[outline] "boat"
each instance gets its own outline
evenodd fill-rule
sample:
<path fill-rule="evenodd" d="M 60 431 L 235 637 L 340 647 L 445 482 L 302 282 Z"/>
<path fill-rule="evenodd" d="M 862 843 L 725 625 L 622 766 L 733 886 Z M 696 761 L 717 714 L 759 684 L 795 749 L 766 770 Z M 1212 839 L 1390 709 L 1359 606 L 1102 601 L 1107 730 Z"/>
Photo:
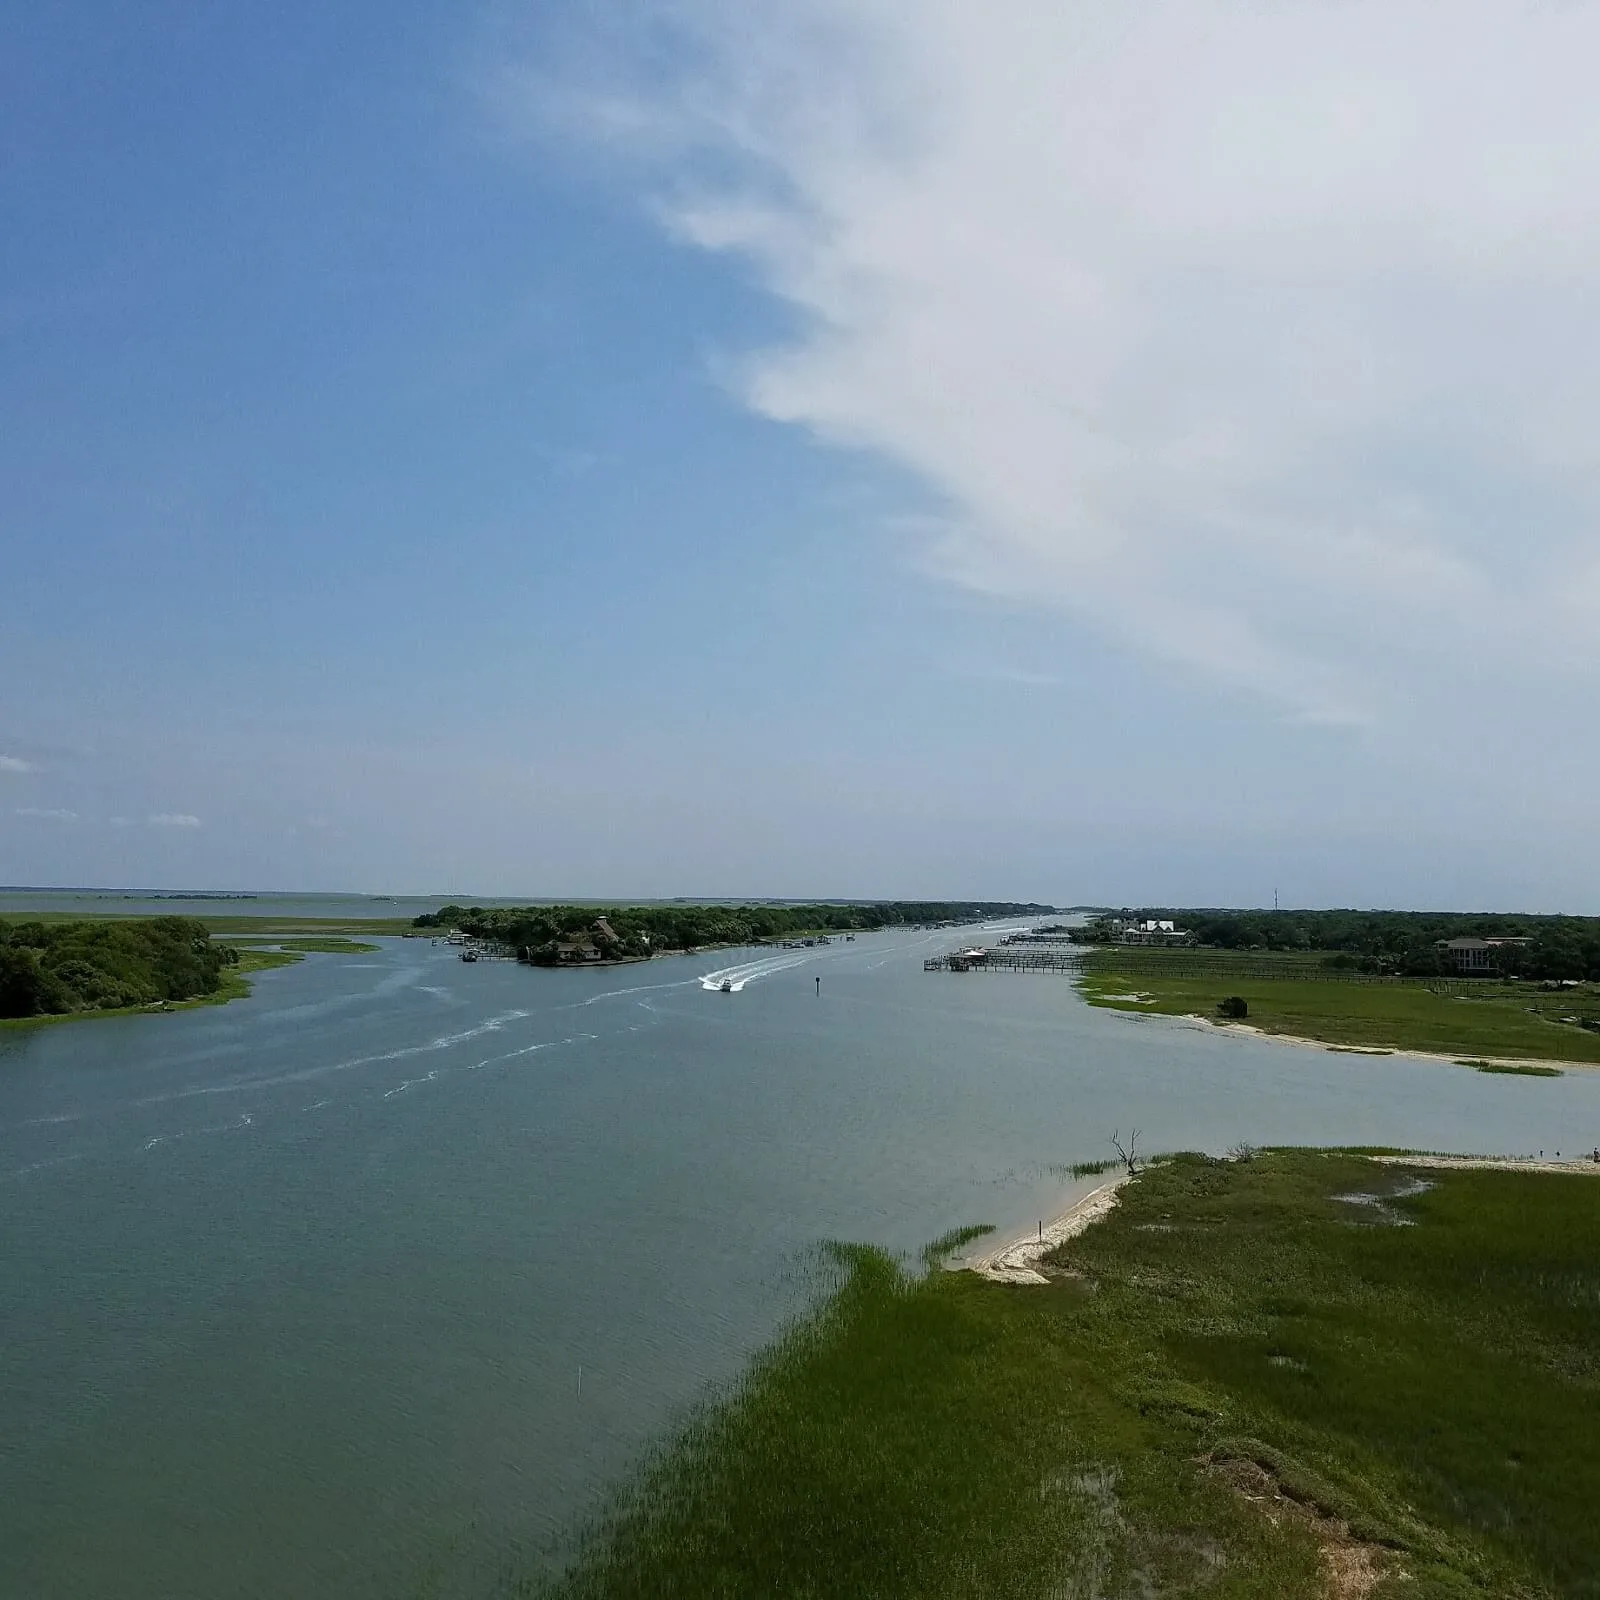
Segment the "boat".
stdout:
<path fill-rule="evenodd" d="M 479 959 L 477 952 L 472 950 L 463 950 L 459 958 L 464 962 L 475 962 Z"/>
<path fill-rule="evenodd" d="M 724 978 L 720 985 L 720 992 L 726 994 L 733 992 L 733 984 L 731 978 Z"/>

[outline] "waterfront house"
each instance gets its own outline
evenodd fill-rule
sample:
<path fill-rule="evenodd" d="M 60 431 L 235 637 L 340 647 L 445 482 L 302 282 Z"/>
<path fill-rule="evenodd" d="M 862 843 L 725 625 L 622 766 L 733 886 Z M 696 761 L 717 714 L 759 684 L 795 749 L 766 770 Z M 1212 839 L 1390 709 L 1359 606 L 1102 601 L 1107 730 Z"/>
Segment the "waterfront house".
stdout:
<path fill-rule="evenodd" d="M 1125 945 L 1164 946 L 1178 946 L 1191 944 L 1195 941 L 1192 932 L 1177 927 L 1173 921 L 1166 919 L 1144 919 L 1116 924 L 1118 941 Z"/>
<path fill-rule="evenodd" d="M 1463 975 L 1495 975 L 1506 969 L 1506 953 L 1513 955 L 1534 942 L 1530 937 L 1508 937 L 1488 939 L 1464 937 L 1437 942 L 1448 963 Z"/>

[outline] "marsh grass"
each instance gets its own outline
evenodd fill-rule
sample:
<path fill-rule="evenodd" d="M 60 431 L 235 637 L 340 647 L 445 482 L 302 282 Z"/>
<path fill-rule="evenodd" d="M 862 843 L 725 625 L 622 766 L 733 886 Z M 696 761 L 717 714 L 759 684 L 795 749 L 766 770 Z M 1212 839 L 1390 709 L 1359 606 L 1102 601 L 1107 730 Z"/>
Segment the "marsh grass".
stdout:
<path fill-rule="evenodd" d="M 1214 1527 L 1267 1581 L 1217 1592 L 1273 1596 L 1316 1577 L 1316 1549 L 1302 1533 L 1276 1531 L 1249 1514 L 1222 1485 L 1144 1448 L 1148 1425 L 1097 1385 L 1083 1385 L 1080 1353 L 1058 1341 L 1050 1320 L 965 1273 L 913 1278 L 880 1250 L 838 1247 L 845 1281 L 821 1311 L 778 1344 L 724 1403 L 701 1412 L 589 1534 L 573 1571 L 547 1588 L 531 1579 L 520 1592 L 577 1598 L 823 1596 L 1110 1595 L 1159 1572 L 1164 1586 L 1213 1571 Z"/>
<path fill-rule="evenodd" d="M 835 1292 L 656 1455 L 586 1536 L 564 1576 L 514 1582 L 517 1594 L 566 1597 L 936 1597 L 978 1595 L 1321 1597 L 1326 1580 L 1318 1543 L 1335 1524 L 1378 1549 L 1391 1574 L 1378 1591 L 1428 1600 L 1469 1595 L 1600 1595 L 1600 1180 L 1502 1171 L 1430 1171 L 1420 1193 L 1410 1172 L 1339 1152 L 1268 1150 L 1239 1163 L 1180 1154 L 1141 1174 L 1110 1218 L 1053 1253 L 1063 1275 L 1041 1289 L 993 1285 L 966 1274 L 914 1275 L 877 1249 L 830 1245 Z M 1270 1518 L 1229 1484 L 1228 1462 L 1248 1462 L 1308 1515 Z M 1393 1227 L 1338 1200 L 1351 1189 L 1377 1193 L 1413 1226 Z M 947 1234 L 932 1256 L 971 1240 Z"/>
<path fill-rule="evenodd" d="M 1066 1170 L 1074 1180 L 1103 1174 L 1109 1171 L 1120 1170 L 1123 1164 L 1119 1159 L 1104 1159 L 1100 1160 L 1072 1163 Z"/>
<path fill-rule="evenodd" d="M 969 1244 L 980 1238 L 990 1235 L 995 1231 L 991 1224 L 961 1226 L 951 1230 L 925 1246 L 921 1254 L 922 1263 L 930 1270 L 937 1268 L 951 1257 L 958 1254 Z"/>
<path fill-rule="evenodd" d="M 1127 976 L 1089 969 L 1077 981 L 1090 1005 L 1139 1013 L 1215 1017 L 1218 1000 L 1234 991 L 1247 1001 L 1250 1027 L 1340 1046 L 1417 1050 L 1453 1056 L 1504 1056 L 1600 1063 L 1600 1034 L 1545 1014 L 1551 1000 L 1524 987 L 1487 984 L 1469 996 L 1433 992 L 1421 983 L 1398 982 L 1358 984 L 1317 977 L 1265 976 L 1253 981 L 1188 974 L 1176 967 L 1170 972 L 1140 970 L 1140 1001 L 1126 999 Z"/>
<path fill-rule="evenodd" d="M 246 937 L 228 937 L 223 941 L 241 950 L 267 948 L 298 953 L 373 953 L 380 949 L 379 945 L 339 935 L 276 937 L 260 935 Z"/>
<path fill-rule="evenodd" d="M 1266 1151 L 1243 1163 L 1180 1155 L 1140 1175 L 1111 1217 L 1053 1254 L 1062 1276 L 1039 1288 L 999 1286 L 962 1273 L 911 1274 L 880 1250 L 834 1246 L 835 1290 L 756 1364 L 742 1384 L 668 1442 L 588 1533 L 565 1575 L 514 1583 L 515 1592 L 584 1600 L 637 1597 L 1133 1596 L 1308 1597 L 1327 1593 L 1320 1546 L 1335 1526 L 1370 1544 L 1391 1574 L 1377 1591 L 1428 1600 L 1470 1595 L 1600 1594 L 1600 1182 L 1581 1176 L 1435 1170 L 1419 1193 L 1409 1173 L 1344 1153 Z M 1231 1486 L 1226 1465 L 1246 1462 L 1307 1514 L 1270 1518 Z M 1349 1190 L 1379 1191 L 1413 1226 L 1383 1226 L 1336 1198 Z"/>
<path fill-rule="evenodd" d="M 280 935 L 337 935 L 400 936 L 419 931 L 421 936 L 436 935 L 437 930 L 414 930 L 410 918 L 316 917 L 259 913 L 249 914 L 201 915 L 193 919 L 201 922 L 214 934 L 265 937 Z M 159 912 L 148 902 L 136 902 L 126 910 L 108 908 L 86 919 L 84 912 L 51 910 L 9 911 L 3 914 L 12 920 L 55 924 L 91 920 L 112 920 L 146 918 Z"/>

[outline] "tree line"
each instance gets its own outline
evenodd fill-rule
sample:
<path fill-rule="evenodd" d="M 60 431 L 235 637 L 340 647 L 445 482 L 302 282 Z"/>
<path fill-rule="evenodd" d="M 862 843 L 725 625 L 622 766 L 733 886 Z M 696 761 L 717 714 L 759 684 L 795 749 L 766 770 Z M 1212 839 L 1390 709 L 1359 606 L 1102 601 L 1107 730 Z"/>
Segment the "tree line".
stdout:
<path fill-rule="evenodd" d="M 469 907 L 450 905 L 414 918 L 417 929 L 453 930 L 507 947 L 534 964 L 559 964 L 563 945 L 580 944 L 596 950 L 605 959 L 641 958 L 666 951 L 685 951 L 709 945 L 743 945 L 816 932 L 872 931 L 888 927 L 948 922 L 969 922 L 997 916 L 1036 915 L 1053 909 L 1040 904 L 1003 902 L 887 902 L 870 904 L 581 906 Z"/>
<path fill-rule="evenodd" d="M 1530 940 L 1526 945 L 1504 945 L 1490 954 L 1500 976 L 1547 980 L 1600 980 L 1600 918 L 1550 915 L 1336 910 L 1233 911 L 1186 908 L 1159 908 L 1119 913 L 1125 919 L 1170 919 L 1194 933 L 1198 945 L 1214 949 L 1322 953 L 1329 967 L 1405 976 L 1449 976 L 1457 971 L 1442 943 L 1459 938 Z M 1110 913 L 1098 916 L 1072 936 L 1081 942 L 1113 942 Z"/>
<path fill-rule="evenodd" d="M 0 924 L 0 1019 L 113 1009 L 191 999 L 217 992 L 226 967 L 238 963 L 237 950 L 213 942 L 204 923 L 193 918 L 173 916 L 148 919 L 125 918 L 51 923 L 32 921 Z"/>

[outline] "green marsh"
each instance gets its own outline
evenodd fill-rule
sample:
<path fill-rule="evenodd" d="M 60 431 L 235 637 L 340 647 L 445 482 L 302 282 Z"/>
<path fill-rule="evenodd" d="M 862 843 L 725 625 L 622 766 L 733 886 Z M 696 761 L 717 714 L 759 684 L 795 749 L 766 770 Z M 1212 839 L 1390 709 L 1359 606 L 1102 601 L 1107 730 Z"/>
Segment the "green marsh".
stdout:
<path fill-rule="evenodd" d="M 997 1286 L 965 1273 L 914 1274 L 876 1250 L 836 1246 L 829 1255 L 838 1285 L 817 1314 L 791 1331 L 722 1404 L 704 1410 L 656 1456 L 587 1537 L 573 1568 L 553 1583 L 528 1577 L 518 1592 L 568 1597 L 865 1596 L 1324 1596 L 1333 1568 L 1378 1586 L 1345 1591 L 1415 1597 L 1600 1594 L 1600 1182 L 1593 1177 L 1490 1171 L 1411 1172 L 1351 1154 L 1289 1151 L 1229 1162 L 1179 1156 L 1141 1174 L 1110 1219 L 1057 1250 L 1046 1287 Z"/>
<path fill-rule="evenodd" d="M 1355 981 L 1318 973 L 1307 964 L 1275 970 L 1263 965 L 1253 978 L 1243 958 L 1236 973 L 1216 975 L 1190 969 L 1200 964 L 1183 960 L 1187 952 L 1157 953 L 1166 960 L 1145 960 L 1132 971 L 1120 952 L 1094 953 L 1078 983 L 1091 1005 L 1137 1012 L 1215 1017 L 1219 1000 L 1234 993 L 1247 1000 L 1250 1027 L 1346 1047 L 1377 1047 L 1474 1057 L 1505 1056 L 1600 1064 L 1600 1033 L 1561 1019 L 1574 1001 L 1529 985 L 1495 983 L 1430 987 L 1420 980 Z"/>

